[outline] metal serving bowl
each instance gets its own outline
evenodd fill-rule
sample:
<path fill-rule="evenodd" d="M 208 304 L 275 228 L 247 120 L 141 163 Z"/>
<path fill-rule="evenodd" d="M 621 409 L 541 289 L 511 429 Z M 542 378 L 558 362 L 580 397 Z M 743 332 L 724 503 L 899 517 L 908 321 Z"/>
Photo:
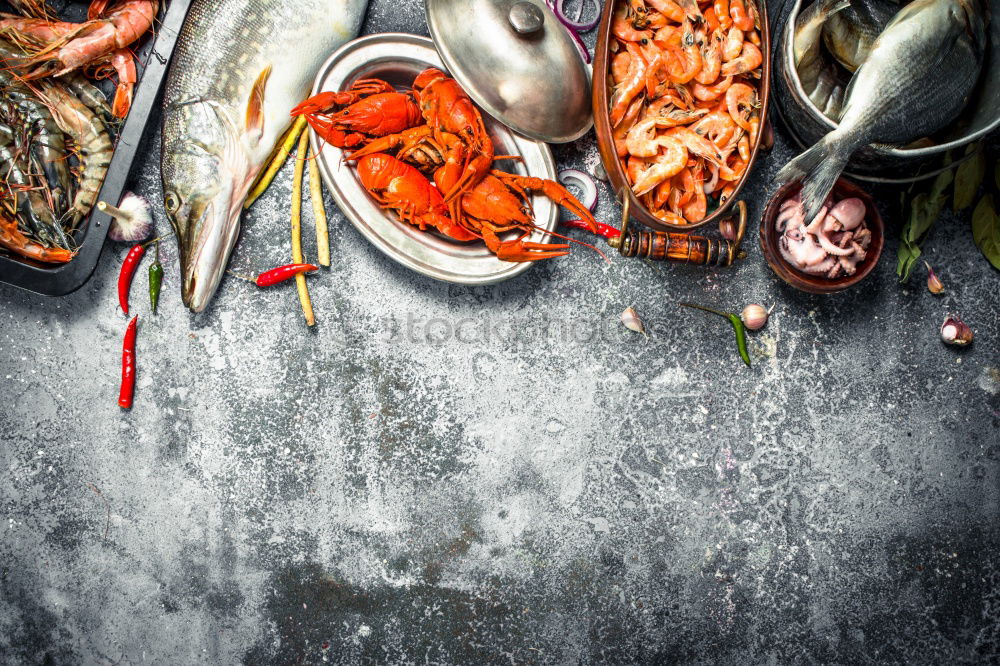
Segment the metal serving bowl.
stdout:
<path fill-rule="evenodd" d="M 647 226 L 658 230 L 687 231 L 728 218 L 750 173 L 767 136 L 771 66 L 770 33 L 766 3 L 756 0 L 751 0 L 757 9 L 761 25 L 762 76 L 759 85 L 759 97 L 761 101 L 760 118 L 761 130 L 752 149 L 751 157 L 743 176 L 730 199 L 699 222 L 685 225 L 676 225 L 665 223 L 658 218 L 634 195 L 619 161 L 615 148 L 610 120 L 611 78 L 609 74 L 612 19 L 614 10 L 622 0 L 609 0 L 604 6 L 598 32 L 593 71 L 593 116 L 599 151 L 611 184 L 615 192 L 624 193 L 629 199 L 632 216 Z"/>
<path fill-rule="evenodd" d="M 944 152 L 952 151 L 956 157 L 962 156 L 961 148 L 1000 127 L 1000 19 L 1000 0 L 990 0 L 994 18 L 989 27 L 989 45 L 978 90 L 959 119 L 934 137 L 939 143 L 933 146 L 917 148 L 898 148 L 874 143 L 856 152 L 849 163 L 847 175 L 860 179 L 876 182 L 910 182 L 937 175 L 943 168 L 935 168 Z M 794 139 L 803 148 L 809 147 L 838 126 L 814 105 L 803 89 L 794 65 L 793 48 L 794 27 L 799 13 L 813 0 L 794 0 L 790 11 L 784 15 L 784 24 L 778 29 L 779 43 L 775 50 L 776 96 L 779 113 Z"/>

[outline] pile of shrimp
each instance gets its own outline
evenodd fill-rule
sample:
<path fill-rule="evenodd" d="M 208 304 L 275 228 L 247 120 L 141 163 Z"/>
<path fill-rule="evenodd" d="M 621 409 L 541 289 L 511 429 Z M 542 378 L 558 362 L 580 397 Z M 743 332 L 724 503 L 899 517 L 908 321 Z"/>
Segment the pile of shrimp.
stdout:
<path fill-rule="evenodd" d="M 75 249 L 74 233 L 95 204 L 114 148 L 106 124 L 114 119 L 104 95 L 81 75 L 73 73 L 57 78 L 25 82 L 8 69 L 0 68 L 0 247 L 24 257 L 47 263 L 64 263 L 72 259 Z M 0 38 L 0 60 L 18 52 L 13 45 Z"/>
<path fill-rule="evenodd" d="M 613 16 L 610 70 L 612 88 L 610 117 L 617 154 L 633 190 L 650 212 L 668 224 L 681 225 L 697 222 L 731 197 L 747 168 L 760 130 L 759 82 L 763 58 L 758 15 L 752 0 L 622 0 Z"/>

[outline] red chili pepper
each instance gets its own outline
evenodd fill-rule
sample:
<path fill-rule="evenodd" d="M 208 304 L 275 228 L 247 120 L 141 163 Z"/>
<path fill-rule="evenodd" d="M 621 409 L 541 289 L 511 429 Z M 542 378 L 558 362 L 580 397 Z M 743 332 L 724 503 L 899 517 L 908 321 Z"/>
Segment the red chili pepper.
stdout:
<path fill-rule="evenodd" d="M 135 273 L 146 250 L 145 244 L 138 244 L 129 251 L 122 265 L 118 282 L 118 292 L 120 305 L 125 315 L 129 314 L 129 294 L 132 281 Z"/>
<path fill-rule="evenodd" d="M 137 314 L 129 323 L 124 337 L 122 359 L 122 375 L 118 405 L 128 410 L 132 407 L 136 375 L 136 356 Z"/>
<path fill-rule="evenodd" d="M 609 225 L 597 222 L 597 234 L 607 239 L 612 239 L 620 236 L 620 231 L 616 228 Z M 587 231 L 591 231 L 590 226 L 582 220 L 578 219 L 561 222 L 564 226 Z"/>
<path fill-rule="evenodd" d="M 294 277 L 299 274 L 307 272 L 313 272 L 318 270 L 317 265 L 307 264 L 290 264 L 269 270 L 260 274 L 256 280 L 257 287 L 266 287 L 283 282 Z"/>

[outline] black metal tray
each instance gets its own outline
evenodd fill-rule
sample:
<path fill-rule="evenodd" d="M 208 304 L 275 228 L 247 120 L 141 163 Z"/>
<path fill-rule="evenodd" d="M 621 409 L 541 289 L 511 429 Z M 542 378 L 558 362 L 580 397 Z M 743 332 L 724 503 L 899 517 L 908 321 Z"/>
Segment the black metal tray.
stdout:
<path fill-rule="evenodd" d="M 150 114 L 158 96 L 179 33 L 192 0 L 167 0 L 154 27 L 153 34 L 145 36 L 135 48 L 139 75 L 130 112 L 118 132 L 114 153 L 98 199 L 117 205 L 123 193 Z M 77 234 L 78 252 L 71 262 L 60 265 L 49 265 L 14 256 L 0 249 L 0 281 L 45 295 L 60 296 L 73 292 L 87 282 L 94 271 L 102 251 L 112 218 L 95 209 Z M 68 1 L 49 4 L 65 20 L 80 21 L 85 19 L 89 2 Z M 10 11 L 9 5 L 0 0 L 0 11 Z"/>

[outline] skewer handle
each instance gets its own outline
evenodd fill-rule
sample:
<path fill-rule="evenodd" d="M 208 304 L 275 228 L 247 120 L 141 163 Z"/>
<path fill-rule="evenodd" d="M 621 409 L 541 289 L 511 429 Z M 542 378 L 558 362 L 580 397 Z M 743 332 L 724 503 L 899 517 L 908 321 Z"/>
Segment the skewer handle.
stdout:
<path fill-rule="evenodd" d="M 626 197 L 621 236 L 609 243 L 624 257 L 636 257 L 657 261 L 666 261 L 713 266 L 730 266 L 734 260 L 743 256 L 739 248 L 746 230 L 747 216 L 746 202 L 738 201 L 739 220 L 735 239 L 731 241 L 725 239 L 717 240 L 701 236 L 672 232 L 646 231 L 635 231 L 628 229 L 628 198 Z"/>

